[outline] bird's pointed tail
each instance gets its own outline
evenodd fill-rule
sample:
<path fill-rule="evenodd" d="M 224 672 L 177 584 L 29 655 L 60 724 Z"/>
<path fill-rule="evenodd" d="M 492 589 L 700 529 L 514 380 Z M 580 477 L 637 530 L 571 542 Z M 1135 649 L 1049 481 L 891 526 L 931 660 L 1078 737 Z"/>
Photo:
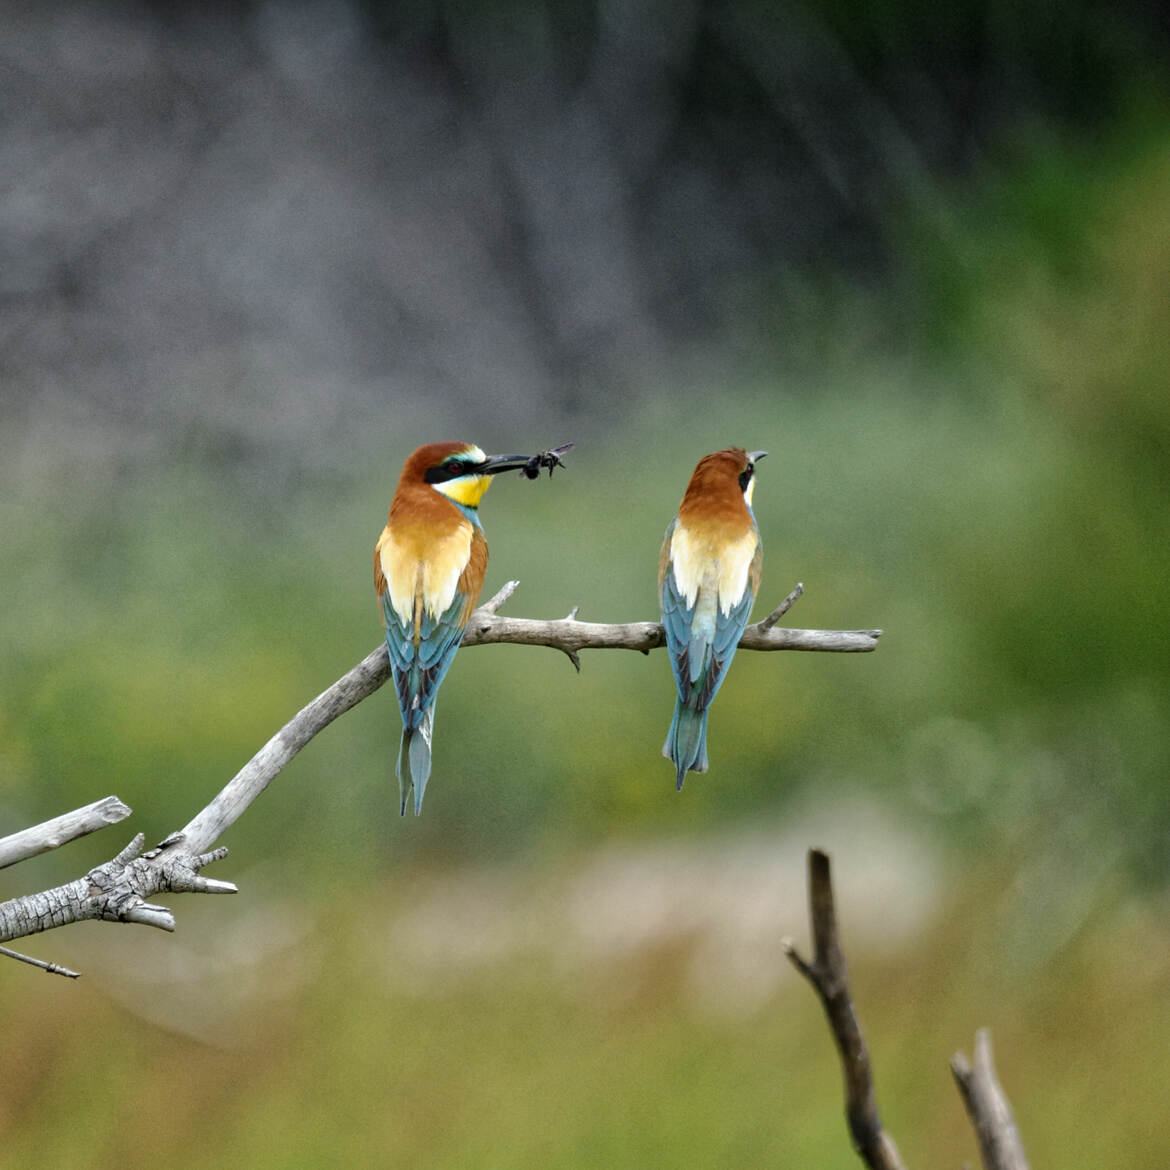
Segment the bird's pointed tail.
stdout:
<path fill-rule="evenodd" d="M 434 703 L 425 712 L 418 728 L 403 730 L 396 770 L 400 797 L 400 814 L 405 815 L 407 800 L 413 786 L 415 814 L 420 815 L 426 786 L 431 770 L 431 750 L 434 714 Z"/>
<path fill-rule="evenodd" d="M 663 749 L 663 755 L 672 760 L 677 771 L 677 789 L 681 790 L 687 771 L 706 772 L 708 768 L 706 744 L 707 709 L 697 710 L 676 699 L 673 717 Z"/>

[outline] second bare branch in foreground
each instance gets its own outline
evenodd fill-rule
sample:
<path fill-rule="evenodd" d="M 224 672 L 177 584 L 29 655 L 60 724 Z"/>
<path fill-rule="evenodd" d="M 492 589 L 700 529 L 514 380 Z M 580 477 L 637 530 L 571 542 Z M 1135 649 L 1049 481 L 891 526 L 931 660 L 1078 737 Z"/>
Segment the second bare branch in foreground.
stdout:
<path fill-rule="evenodd" d="M 871 1062 L 849 990 L 845 960 L 839 941 L 829 857 L 819 849 L 811 849 L 808 856 L 810 917 L 814 944 L 814 958 L 809 963 L 799 955 L 792 940 L 785 938 L 783 945 L 790 961 L 812 985 L 821 1000 L 840 1054 L 845 1084 L 846 1117 L 854 1147 L 870 1170 L 906 1170 L 893 1140 L 883 1128 L 878 1114 Z"/>
<path fill-rule="evenodd" d="M 997 1079 L 992 1056 L 990 1036 L 985 1028 L 976 1033 L 973 1067 L 963 1053 L 956 1053 L 951 1062 L 951 1069 L 978 1139 L 985 1170 L 1028 1170 L 1028 1165 L 1007 1097 Z"/>
<path fill-rule="evenodd" d="M 882 1126 L 878 1114 L 871 1062 L 848 986 L 846 965 L 838 934 L 829 858 L 822 850 L 812 849 L 808 853 L 810 918 L 815 952 L 811 962 L 801 958 L 791 938 L 782 941 L 789 960 L 811 984 L 821 1000 L 839 1053 L 844 1076 L 846 1116 L 854 1148 L 870 1170 L 906 1170 L 894 1143 Z M 953 1056 L 951 1068 L 979 1142 L 984 1170 L 1029 1170 L 1006 1095 L 998 1083 L 992 1062 L 989 1033 L 983 1028 L 977 1033 L 974 1068 L 961 1052 Z"/>

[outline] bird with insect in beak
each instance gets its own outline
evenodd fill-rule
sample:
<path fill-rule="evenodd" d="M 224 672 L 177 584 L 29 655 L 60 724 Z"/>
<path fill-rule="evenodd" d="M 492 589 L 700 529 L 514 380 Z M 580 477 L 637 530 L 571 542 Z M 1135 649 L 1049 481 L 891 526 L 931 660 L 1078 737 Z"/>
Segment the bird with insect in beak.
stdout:
<path fill-rule="evenodd" d="M 458 441 L 422 445 L 406 460 L 389 511 L 388 521 L 374 547 L 374 578 L 403 726 L 396 771 L 398 778 L 402 814 L 413 786 L 415 814 L 419 814 L 431 768 L 431 748 L 436 695 L 458 649 L 468 621 L 480 598 L 489 553 L 477 509 L 493 475 L 515 469 L 532 480 L 546 466 L 550 474 L 570 444 L 534 455 L 486 455 L 479 447 Z"/>
<path fill-rule="evenodd" d="M 707 772 L 708 764 L 706 741 L 708 711 L 735 653 L 760 586 L 761 544 L 752 506 L 756 463 L 768 453 L 733 447 L 703 457 L 694 470 L 676 516 L 667 529 L 659 560 L 659 591 L 666 642 L 677 690 L 673 717 L 662 753 L 674 763 L 679 791 L 688 771 Z"/>

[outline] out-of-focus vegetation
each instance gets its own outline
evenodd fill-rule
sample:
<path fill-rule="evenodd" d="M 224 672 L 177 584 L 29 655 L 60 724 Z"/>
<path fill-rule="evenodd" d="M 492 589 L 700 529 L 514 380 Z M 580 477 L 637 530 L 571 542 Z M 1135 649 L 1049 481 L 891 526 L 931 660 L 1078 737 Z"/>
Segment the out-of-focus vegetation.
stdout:
<path fill-rule="evenodd" d="M 393 769 L 399 724 L 392 695 L 378 693 L 316 739 L 230 833 L 218 875 L 240 882 L 240 898 L 176 901 L 177 936 L 89 924 L 22 944 L 87 972 L 76 986 L 6 964 L 0 1164 L 309 1166 L 357 1162 L 435 1167 L 851 1165 L 832 1046 L 811 993 L 784 965 L 777 938 L 804 934 L 802 847 L 833 850 L 855 990 L 875 1055 L 883 1116 L 911 1166 L 953 1164 L 976 1155 L 945 1061 L 987 1024 L 1033 1165 L 1157 1166 L 1170 1160 L 1158 1089 L 1170 1073 L 1170 943 L 1165 926 L 1170 795 L 1170 649 L 1164 600 L 1170 569 L 1170 300 L 1170 136 L 1153 47 L 1124 95 L 1115 64 L 1134 51 L 1132 26 L 1108 21 L 1083 65 L 1112 109 L 1037 100 L 1032 120 L 1003 129 L 987 101 L 954 175 L 937 168 L 883 224 L 881 273 L 801 259 L 750 288 L 753 320 L 731 318 L 686 381 L 639 365 L 637 394 L 567 395 L 532 419 L 529 397 L 486 388 L 465 426 L 455 393 L 423 406 L 383 387 L 383 426 L 322 415 L 320 452 L 278 408 L 235 433 L 177 393 L 162 415 L 195 421 L 129 445 L 115 420 L 79 441 L 95 416 L 52 399 L 8 406 L 1 438 L 0 832 L 115 791 L 136 810 L 130 826 L 155 839 L 188 820 L 286 718 L 377 644 L 369 555 L 403 457 L 438 430 L 501 451 L 578 440 L 564 475 L 498 481 L 482 506 L 492 553 L 487 590 L 520 579 L 508 613 L 620 621 L 654 616 L 657 546 L 697 457 L 727 442 L 768 449 L 754 500 L 766 547 L 759 617 L 801 579 L 807 592 L 787 618 L 794 625 L 886 629 L 875 655 L 740 654 L 710 718 L 711 770 L 677 794 L 659 749 L 670 717 L 671 677 L 661 654 L 584 653 L 579 677 L 557 652 L 505 645 L 463 651 L 443 688 L 424 816 L 399 819 Z M 873 23 L 825 24 L 862 76 L 899 95 L 885 130 L 914 110 L 914 84 L 896 85 L 881 6 L 852 5 Z M 123 844 L 124 826 L 5 872 L 4 897 L 72 878 Z M 1008 76 L 1014 26 L 1030 80 L 1044 91 L 1042 29 L 989 22 L 994 77 Z M 190 367 L 185 395 L 218 393 Z M 742 117 L 762 73 L 729 103 Z M 905 58 L 916 85 L 939 69 Z"/>
<path fill-rule="evenodd" d="M 1145 136 L 1099 162 L 1050 154 L 968 207 L 956 200 L 949 236 L 929 256 L 920 310 L 924 339 L 877 358 L 859 356 L 835 319 L 797 360 L 751 383 L 676 401 L 666 391 L 600 429 L 550 482 L 500 481 L 482 508 L 493 553 L 487 589 L 520 579 L 509 612 L 556 617 L 578 603 L 586 620 L 640 620 L 654 615 L 656 552 L 695 458 L 716 444 L 737 441 L 769 448 L 756 505 L 766 547 L 762 612 L 801 578 L 809 589 L 789 618 L 798 625 L 887 628 L 877 655 L 743 655 L 711 725 L 715 771 L 664 807 L 654 777 L 670 779 L 657 756 L 671 680 L 655 656 L 587 652 L 580 678 L 559 654 L 521 647 L 476 648 L 461 655 L 436 725 L 436 782 L 423 819 L 399 826 L 388 799 L 397 718 L 391 696 L 377 696 L 316 742 L 280 782 L 298 793 L 239 826 L 246 842 L 267 840 L 273 818 L 334 848 L 364 822 L 378 843 L 393 833 L 395 857 L 424 846 L 446 857 L 531 849 L 549 837 L 580 843 L 613 833 L 689 829 L 783 806 L 800 787 L 847 775 L 975 841 L 1064 808 L 1137 872 L 1161 880 L 1167 806 L 1167 640 L 1159 618 L 1170 558 L 1166 452 L 1170 398 L 1162 393 L 1168 345 L 1158 281 L 1170 260 L 1170 238 L 1157 211 L 1170 185 L 1163 139 Z M 378 618 L 370 596 L 369 548 L 412 436 L 392 446 L 380 435 L 332 475 L 293 484 L 276 500 L 191 455 L 123 476 L 99 462 L 58 464 L 25 447 L 26 471 L 9 482 L 5 677 L 7 793 L 35 817 L 108 787 L 168 825 L 179 821 L 302 703 L 378 641 Z M 490 448 L 536 446 L 571 433 L 472 435 Z M 855 295 L 849 305 L 864 339 L 883 310 Z M 304 800 L 325 782 L 332 793 L 319 823 Z M 1081 241 L 1072 259 L 1053 237 Z"/>

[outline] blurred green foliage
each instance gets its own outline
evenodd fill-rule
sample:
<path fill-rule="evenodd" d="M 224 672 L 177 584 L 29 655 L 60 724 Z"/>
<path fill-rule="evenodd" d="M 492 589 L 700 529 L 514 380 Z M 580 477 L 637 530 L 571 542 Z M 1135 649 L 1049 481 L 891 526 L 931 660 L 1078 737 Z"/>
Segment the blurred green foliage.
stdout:
<path fill-rule="evenodd" d="M 697 457 L 728 442 L 769 449 L 755 497 L 766 551 L 759 617 L 801 579 L 808 591 L 787 619 L 797 625 L 886 629 L 874 656 L 741 654 L 710 718 L 711 771 L 677 795 L 661 748 L 672 691 L 663 656 L 585 652 L 580 676 L 555 652 L 508 646 L 464 650 L 445 684 L 436 722 L 435 769 L 422 818 L 398 818 L 393 764 L 400 726 L 391 694 L 377 694 L 312 743 L 227 838 L 234 865 L 279 861 L 295 873 L 285 893 L 318 910 L 331 892 L 346 904 L 307 940 L 303 981 L 252 1010 L 231 1052 L 170 1035 L 126 1010 L 8 965 L 3 1163 L 300 1166 L 360 1162 L 437 1166 L 850 1165 L 829 1041 L 809 992 L 793 983 L 748 1021 L 695 1018 L 671 981 L 671 955 L 619 975 L 646 989 L 644 1000 L 558 994 L 521 962 L 476 986 L 415 998 L 396 988 L 394 964 L 372 962 L 360 900 L 392 909 L 413 872 L 468 862 L 546 867 L 602 841 L 680 835 L 777 818 L 809 792 L 827 806 L 861 786 L 946 843 L 956 878 L 945 915 L 897 959 L 853 957 L 863 1017 L 872 1030 L 885 1115 L 911 1165 L 952 1163 L 973 1151 L 944 1064 L 982 1022 L 994 1025 L 1001 1067 L 1035 1165 L 1164 1166 L 1170 1147 L 1148 1113 L 1170 1051 L 1165 930 L 1150 911 L 1166 881 L 1170 802 L 1170 658 L 1164 597 L 1170 574 L 1170 328 L 1170 134 L 1141 113 L 1101 151 L 1053 144 L 908 230 L 902 302 L 840 296 L 822 320 L 805 311 L 800 338 L 754 384 L 672 395 L 596 426 L 551 483 L 499 482 L 482 507 L 492 552 L 487 590 L 521 579 L 508 613 L 618 621 L 654 617 L 657 546 Z M 116 791 L 153 839 L 185 822 L 284 721 L 379 641 L 369 556 L 403 456 L 429 435 L 389 432 L 356 444 L 350 467 L 275 492 L 192 458 L 127 474 L 6 435 L 0 733 L 3 823 L 16 827 Z M 113 851 L 106 833 L 6 875 L 9 893 L 70 877 Z M 537 447 L 574 435 L 462 435 L 490 449 Z M 67 962 L 69 932 L 39 944 Z"/>

